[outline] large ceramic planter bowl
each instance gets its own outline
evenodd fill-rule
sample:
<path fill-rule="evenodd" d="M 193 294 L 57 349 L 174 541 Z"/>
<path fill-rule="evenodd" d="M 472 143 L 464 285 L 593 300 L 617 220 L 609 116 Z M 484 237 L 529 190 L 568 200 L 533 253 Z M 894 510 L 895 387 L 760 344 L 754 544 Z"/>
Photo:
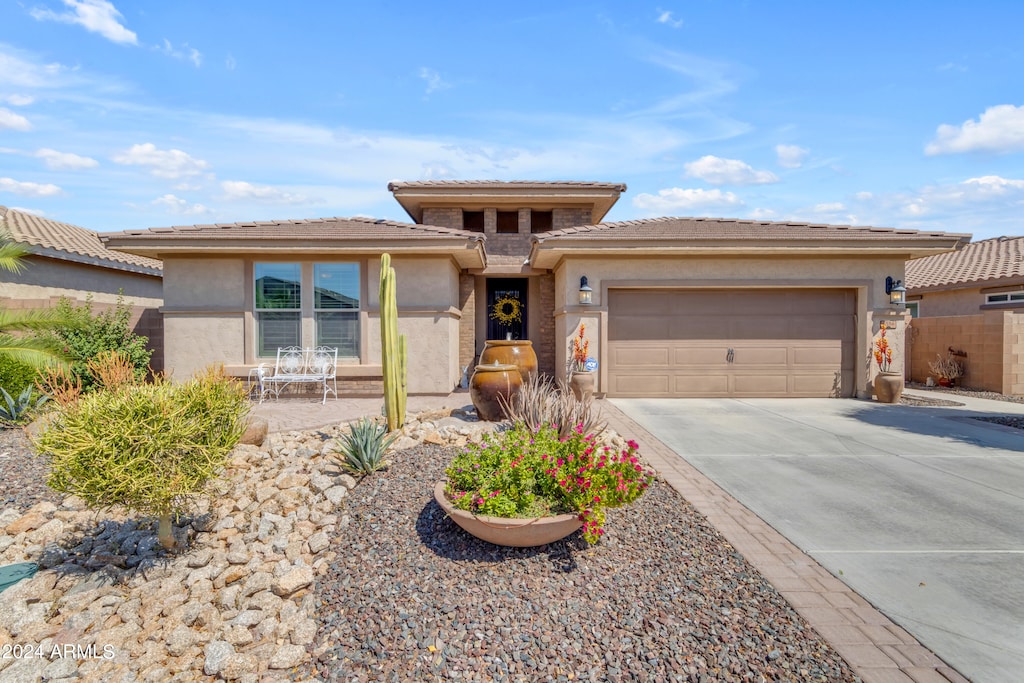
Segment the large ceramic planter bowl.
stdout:
<path fill-rule="evenodd" d="M 497 545 L 517 547 L 532 547 L 546 544 L 562 539 L 581 528 L 582 524 L 574 513 L 533 519 L 515 519 L 473 515 L 469 512 L 455 508 L 445 495 L 445 482 L 437 482 L 434 493 L 435 500 L 452 520 L 471 535 Z"/>
<path fill-rule="evenodd" d="M 536 376 L 538 371 L 538 360 L 531 341 L 527 340 L 486 340 L 484 349 L 480 355 L 479 365 L 488 365 L 496 363 L 503 364 L 512 364 L 517 366 L 524 382 L 531 376 Z"/>

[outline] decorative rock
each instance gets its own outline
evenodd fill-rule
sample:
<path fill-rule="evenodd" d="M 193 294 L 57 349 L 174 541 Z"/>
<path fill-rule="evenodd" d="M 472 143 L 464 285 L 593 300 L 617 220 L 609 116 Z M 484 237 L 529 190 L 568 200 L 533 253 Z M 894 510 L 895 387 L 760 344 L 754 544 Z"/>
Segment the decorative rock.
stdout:
<path fill-rule="evenodd" d="M 340 483 L 348 489 L 351 490 L 355 488 L 358 483 L 355 478 L 350 475 L 346 474 L 342 474 L 339 478 Z"/>
<path fill-rule="evenodd" d="M 20 533 L 37 529 L 46 523 L 47 519 L 44 514 L 37 512 L 29 512 L 9 524 L 6 529 L 6 533 L 10 535 L 16 535 Z"/>
<path fill-rule="evenodd" d="M 342 485 L 330 488 L 323 492 L 324 497 L 334 506 L 338 506 L 341 502 L 348 494 L 349 489 Z"/>
<path fill-rule="evenodd" d="M 299 665 L 306 659 L 307 655 L 306 648 L 298 645 L 283 645 L 278 647 L 276 651 L 269 661 L 268 666 L 272 669 L 289 669 Z"/>
<path fill-rule="evenodd" d="M 187 562 L 187 566 L 191 568 L 202 568 L 208 565 L 213 556 L 213 551 L 207 548 L 191 554 Z"/>
<path fill-rule="evenodd" d="M 297 591 L 310 585 L 314 579 L 314 573 L 310 567 L 298 567 L 280 576 L 274 581 L 271 589 L 275 595 L 286 597 L 291 595 Z"/>
<path fill-rule="evenodd" d="M 254 416 L 249 418 L 249 421 L 245 431 L 240 439 L 240 443 L 259 446 L 263 444 L 267 436 L 269 425 L 267 420 L 263 418 Z"/>
<path fill-rule="evenodd" d="M 329 543 L 329 539 L 326 533 L 320 532 L 313 535 L 308 538 L 308 545 L 310 553 L 317 554 L 328 547 Z"/>
<path fill-rule="evenodd" d="M 231 644 L 225 641 L 212 641 L 205 646 L 204 651 L 205 656 L 203 670 L 206 675 L 217 675 L 225 668 L 228 658 L 235 654 L 235 649 Z"/>
<path fill-rule="evenodd" d="M 177 657 L 182 655 L 197 642 L 198 638 L 196 633 L 190 628 L 184 625 L 180 625 L 171 631 L 166 640 L 166 645 L 168 653 L 173 657 Z"/>
<path fill-rule="evenodd" d="M 321 473 L 315 473 L 310 477 L 309 482 L 310 488 L 316 493 L 321 493 L 335 485 L 333 479 Z"/>

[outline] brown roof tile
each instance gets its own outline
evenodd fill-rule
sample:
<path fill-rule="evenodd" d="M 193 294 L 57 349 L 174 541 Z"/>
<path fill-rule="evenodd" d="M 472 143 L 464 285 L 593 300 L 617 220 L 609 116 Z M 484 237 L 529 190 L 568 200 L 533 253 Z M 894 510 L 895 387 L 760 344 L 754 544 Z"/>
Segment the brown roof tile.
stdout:
<path fill-rule="evenodd" d="M 130 237 L 134 243 L 140 239 L 167 240 L 254 240 L 309 239 L 396 240 L 461 238 L 471 240 L 481 240 L 483 235 L 467 231 L 437 226 L 423 225 L 368 218 L 334 218 L 271 221 L 253 221 L 224 224 L 208 224 L 131 230 L 103 234 L 104 241 Z"/>
<path fill-rule="evenodd" d="M 1024 237 L 1008 237 L 1004 236 L 971 243 L 964 246 L 961 250 L 907 261 L 905 284 L 908 290 L 941 287 L 1003 279 L 1024 277 Z"/>
<path fill-rule="evenodd" d="M 16 242 L 28 245 L 33 253 L 105 267 L 159 275 L 162 270 L 162 261 L 107 249 L 96 232 L 77 226 L 44 218 L 28 213 L 0 206 L 0 223 Z"/>
<path fill-rule="evenodd" d="M 796 222 L 773 222 L 719 218 L 667 217 L 579 226 L 535 235 L 536 241 L 541 242 L 554 238 L 593 240 L 746 240 L 780 239 L 793 240 L 898 240 L 939 237 L 962 237 L 965 241 L 971 236 L 952 233 L 858 226 L 802 223 Z"/>

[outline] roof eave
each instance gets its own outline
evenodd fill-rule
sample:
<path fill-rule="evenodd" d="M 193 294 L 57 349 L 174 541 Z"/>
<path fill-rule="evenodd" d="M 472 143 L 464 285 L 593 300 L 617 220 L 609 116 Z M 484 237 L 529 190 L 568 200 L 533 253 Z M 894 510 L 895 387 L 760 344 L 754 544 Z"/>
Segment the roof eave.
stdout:
<path fill-rule="evenodd" d="M 158 268 L 152 268 L 137 264 L 127 263 L 99 258 L 67 251 L 34 245 L 25 245 L 31 255 L 102 268 L 163 278 L 162 270 Z"/>
<path fill-rule="evenodd" d="M 884 256 L 905 260 L 947 252 L 960 247 L 968 236 L 950 235 L 946 237 L 917 238 L 906 240 L 883 240 L 873 241 L 861 239 L 843 240 L 838 239 L 820 240 L 649 240 L 615 240 L 572 237 L 540 238 L 532 241 L 529 263 L 536 268 L 552 268 L 564 257 L 614 256 L 763 256 L 769 254 L 793 256 Z"/>

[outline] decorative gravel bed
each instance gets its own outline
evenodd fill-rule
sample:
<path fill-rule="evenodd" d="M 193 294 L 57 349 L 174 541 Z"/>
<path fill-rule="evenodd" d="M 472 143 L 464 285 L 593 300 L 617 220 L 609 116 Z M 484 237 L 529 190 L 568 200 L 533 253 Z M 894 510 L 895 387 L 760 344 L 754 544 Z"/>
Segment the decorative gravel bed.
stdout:
<path fill-rule="evenodd" d="M 394 455 L 390 469 L 367 478 L 345 499 L 351 523 L 338 537 L 339 556 L 317 583 L 319 632 L 314 648 L 314 673 L 330 681 L 682 681 L 729 680 L 858 681 L 846 663 L 724 539 L 672 488 L 658 480 L 634 506 L 609 512 L 606 534 L 598 546 L 587 546 L 579 532 L 562 541 L 534 549 L 501 548 L 470 537 L 445 516 L 430 494 L 454 451 L 426 444 Z"/>
<path fill-rule="evenodd" d="M 21 428 L 0 429 L 0 482 L 4 482 L 0 490 L 0 511 L 12 507 L 20 512 L 24 512 L 37 503 L 46 501 L 59 504 L 63 497 L 45 486 L 48 472 L 45 460 L 34 456 L 27 437 Z"/>

